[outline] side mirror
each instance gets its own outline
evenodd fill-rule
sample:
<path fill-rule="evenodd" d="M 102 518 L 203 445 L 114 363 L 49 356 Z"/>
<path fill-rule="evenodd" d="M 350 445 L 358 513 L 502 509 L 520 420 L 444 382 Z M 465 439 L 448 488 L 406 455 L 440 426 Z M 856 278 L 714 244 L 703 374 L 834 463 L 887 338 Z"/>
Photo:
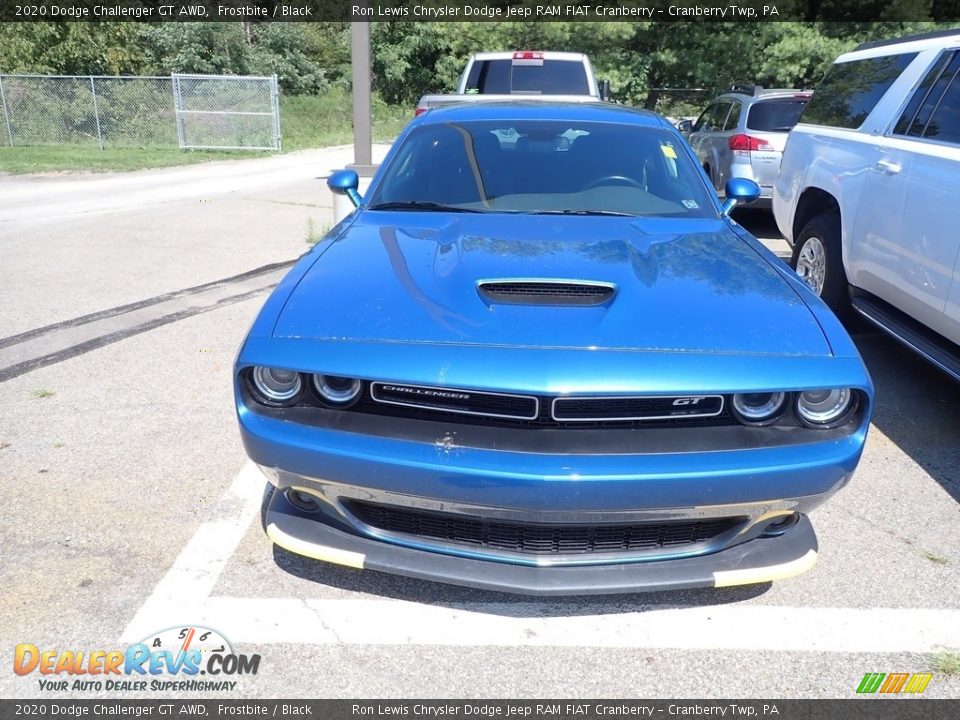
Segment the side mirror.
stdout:
<path fill-rule="evenodd" d="M 611 95 L 610 84 L 609 80 L 599 80 L 599 87 L 600 97 L 602 101 L 609 102 L 611 99 Z"/>
<path fill-rule="evenodd" d="M 362 198 L 358 193 L 359 179 L 358 174 L 352 170 L 342 170 L 334 173 L 327 179 L 328 188 L 335 194 L 340 195 L 346 195 L 356 208 L 360 205 Z"/>
<path fill-rule="evenodd" d="M 756 200 L 760 195 L 760 187 L 755 181 L 745 178 L 731 178 L 726 184 L 725 189 L 726 195 L 726 199 L 723 203 L 722 209 L 725 215 L 729 215 L 730 211 L 738 204 L 747 204 Z"/>
<path fill-rule="evenodd" d="M 692 130 L 693 126 L 693 121 L 688 119 L 684 119 L 679 121 L 677 125 L 677 129 L 681 134 L 685 135 L 689 135 Z"/>

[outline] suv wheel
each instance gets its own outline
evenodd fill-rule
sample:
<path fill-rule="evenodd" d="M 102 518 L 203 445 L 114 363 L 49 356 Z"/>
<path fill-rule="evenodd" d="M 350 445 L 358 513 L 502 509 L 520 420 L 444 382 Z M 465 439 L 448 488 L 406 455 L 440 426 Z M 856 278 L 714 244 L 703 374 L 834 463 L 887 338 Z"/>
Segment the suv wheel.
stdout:
<path fill-rule="evenodd" d="M 826 214 L 817 216 L 808 221 L 799 234 L 794 248 L 791 265 L 803 281 L 838 315 L 843 316 L 849 311 L 849 299 L 846 274 L 843 267 L 840 243 L 840 219 L 838 214 Z"/>

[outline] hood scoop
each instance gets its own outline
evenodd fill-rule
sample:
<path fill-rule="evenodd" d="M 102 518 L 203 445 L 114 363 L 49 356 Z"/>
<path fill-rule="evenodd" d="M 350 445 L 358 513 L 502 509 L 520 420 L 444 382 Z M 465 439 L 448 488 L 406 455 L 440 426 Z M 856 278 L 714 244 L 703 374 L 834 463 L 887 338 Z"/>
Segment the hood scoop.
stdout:
<path fill-rule="evenodd" d="M 614 297 L 616 290 L 615 285 L 600 282 L 576 280 L 510 279 L 480 281 L 477 286 L 481 297 L 489 303 L 508 304 L 566 306 L 588 306 L 604 304 Z"/>

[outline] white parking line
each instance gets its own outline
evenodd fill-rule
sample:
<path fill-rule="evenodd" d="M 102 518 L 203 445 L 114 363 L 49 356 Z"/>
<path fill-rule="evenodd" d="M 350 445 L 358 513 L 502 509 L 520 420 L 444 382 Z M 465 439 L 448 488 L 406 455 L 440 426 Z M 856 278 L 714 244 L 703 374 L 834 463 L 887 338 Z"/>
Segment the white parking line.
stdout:
<path fill-rule="evenodd" d="M 261 504 L 264 476 L 253 463 L 247 462 L 216 505 L 216 518 L 202 524 L 181 552 L 170 569 L 124 631 L 120 641 L 133 642 L 140 640 L 149 633 L 184 623 L 191 624 L 209 597 L 221 572 L 241 541 L 251 521 L 258 513 Z"/>
<path fill-rule="evenodd" d="M 960 648 L 960 609 L 931 609 L 778 607 L 745 603 L 703 607 L 645 606 L 633 611 L 578 614 L 580 607 L 543 600 L 512 603 L 468 603 L 435 605 L 396 600 L 210 597 L 218 578 L 259 511 L 264 477 L 254 465 L 248 462 L 221 499 L 215 518 L 202 524 L 125 631 L 121 641 L 134 642 L 158 630 L 182 624 L 199 624 L 217 629 L 233 642 L 253 643 L 472 646 L 552 646 L 805 651 L 861 653 L 926 652 Z"/>
<path fill-rule="evenodd" d="M 551 610 L 551 602 L 493 603 L 469 603 L 448 607 L 393 600 L 319 600 L 211 598 L 203 605 L 208 620 L 235 642 L 254 643 L 468 646 L 552 646 L 845 652 L 869 653 L 928 652 L 947 647 L 960 647 L 960 610 L 811 608 L 760 606 L 747 604 L 681 608 L 658 607 L 596 615 L 543 615 Z M 569 606 L 553 605 L 557 613 L 569 612 Z"/>

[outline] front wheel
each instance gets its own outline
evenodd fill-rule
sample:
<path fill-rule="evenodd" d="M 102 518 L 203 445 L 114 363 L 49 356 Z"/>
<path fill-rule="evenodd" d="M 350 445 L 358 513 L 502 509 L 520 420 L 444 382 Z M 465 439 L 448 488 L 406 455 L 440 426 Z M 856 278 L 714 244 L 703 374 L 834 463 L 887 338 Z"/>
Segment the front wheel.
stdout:
<path fill-rule="evenodd" d="M 791 265 L 800 277 L 839 317 L 847 315 L 850 307 L 847 278 L 843 267 L 840 240 L 840 219 L 838 214 L 829 214 L 813 217 L 801 230 L 794 247 Z"/>

